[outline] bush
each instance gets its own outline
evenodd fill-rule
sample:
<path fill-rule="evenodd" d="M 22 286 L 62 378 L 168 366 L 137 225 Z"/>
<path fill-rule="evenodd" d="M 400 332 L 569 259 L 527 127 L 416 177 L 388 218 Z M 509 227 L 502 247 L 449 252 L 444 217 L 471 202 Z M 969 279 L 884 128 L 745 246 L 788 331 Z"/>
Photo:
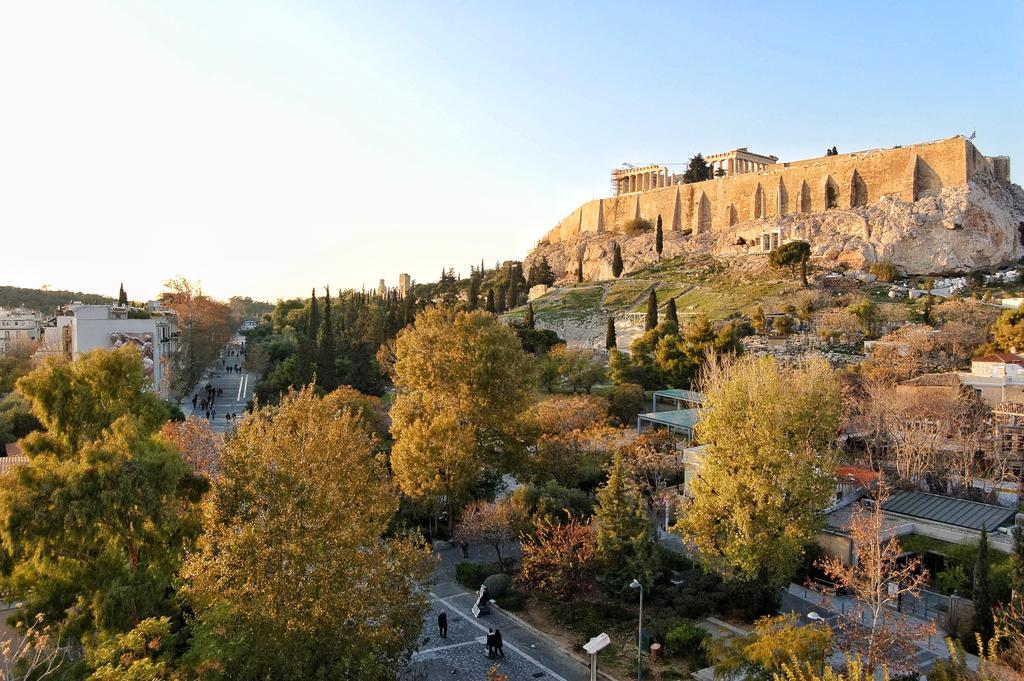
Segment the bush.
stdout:
<path fill-rule="evenodd" d="M 510 589 L 500 597 L 496 597 L 495 600 L 498 606 L 505 610 L 513 612 L 521 611 L 525 606 L 528 600 L 528 595 L 517 589 Z"/>
<path fill-rule="evenodd" d="M 510 576 L 506 574 L 491 574 L 483 580 L 483 585 L 486 586 L 492 598 L 496 598 L 503 595 L 508 591 L 512 581 Z"/>
<path fill-rule="evenodd" d="M 892 282 L 898 274 L 895 265 L 889 261 L 879 261 L 872 264 L 869 268 L 869 272 L 877 277 L 880 282 Z"/>
<path fill-rule="evenodd" d="M 654 227 L 650 220 L 640 217 L 636 217 L 627 222 L 624 226 L 625 233 L 630 236 L 634 236 L 648 232 L 654 229 Z"/>
<path fill-rule="evenodd" d="M 702 654 L 704 641 L 710 637 L 710 633 L 695 625 L 692 621 L 684 620 L 666 633 L 664 641 L 664 648 L 667 655 L 676 656 L 693 656 Z"/>
<path fill-rule="evenodd" d="M 456 581 L 463 586 L 472 590 L 478 590 L 481 585 L 487 576 L 485 568 L 479 564 L 468 562 L 461 562 L 456 565 Z"/>

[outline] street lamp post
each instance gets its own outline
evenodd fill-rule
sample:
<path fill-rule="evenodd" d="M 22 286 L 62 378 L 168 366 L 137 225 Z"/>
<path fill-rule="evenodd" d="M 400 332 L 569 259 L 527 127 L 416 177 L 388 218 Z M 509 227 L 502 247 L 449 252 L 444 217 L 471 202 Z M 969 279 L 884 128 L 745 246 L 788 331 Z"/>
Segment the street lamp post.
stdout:
<path fill-rule="evenodd" d="M 642 664 L 643 634 L 642 626 L 643 618 L 643 586 L 637 579 L 633 579 L 629 586 L 630 588 L 639 590 L 639 600 L 640 606 L 639 610 L 638 631 L 638 661 L 637 680 L 642 681 Z"/>

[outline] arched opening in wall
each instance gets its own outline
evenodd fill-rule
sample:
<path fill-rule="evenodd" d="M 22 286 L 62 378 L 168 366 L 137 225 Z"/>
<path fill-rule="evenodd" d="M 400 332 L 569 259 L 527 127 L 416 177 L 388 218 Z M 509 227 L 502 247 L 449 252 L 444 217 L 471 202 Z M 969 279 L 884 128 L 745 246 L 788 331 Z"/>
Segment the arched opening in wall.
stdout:
<path fill-rule="evenodd" d="M 855 169 L 851 179 L 850 199 L 851 207 L 865 206 L 868 202 L 868 192 L 867 187 L 863 179 Z"/>
<path fill-rule="evenodd" d="M 788 205 L 789 201 L 788 192 L 784 183 L 780 178 L 777 194 L 778 215 L 783 216 L 787 214 L 789 209 Z"/>
<path fill-rule="evenodd" d="M 824 206 L 826 210 L 836 208 L 838 205 L 839 192 L 838 187 L 832 177 L 829 175 L 825 177 L 824 188 Z"/>
<path fill-rule="evenodd" d="M 802 181 L 800 189 L 798 207 L 799 212 L 806 213 L 812 211 L 811 197 L 811 193 L 808 185 L 806 181 Z"/>
<path fill-rule="evenodd" d="M 765 198 L 763 189 L 760 183 L 759 183 L 756 188 L 754 196 L 754 205 L 753 209 L 754 219 L 760 219 L 765 217 Z"/>
<path fill-rule="evenodd" d="M 738 221 L 738 217 L 737 212 L 734 205 L 730 204 L 728 209 L 729 221 L 729 225 L 731 226 L 735 225 Z"/>
<path fill-rule="evenodd" d="M 699 200 L 697 208 L 697 223 L 695 233 L 701 233 L 711 230 L 712 223 L 712 205 L 706 194 L 702 193 Z"/>

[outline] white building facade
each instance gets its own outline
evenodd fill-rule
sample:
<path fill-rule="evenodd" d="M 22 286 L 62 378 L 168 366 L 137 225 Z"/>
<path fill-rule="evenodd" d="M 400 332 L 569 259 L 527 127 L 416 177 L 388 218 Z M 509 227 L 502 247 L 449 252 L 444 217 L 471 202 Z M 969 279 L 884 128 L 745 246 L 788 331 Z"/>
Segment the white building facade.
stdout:
<path fill-rule="evenodd" d="M 9 347 L 13 347 L 20 344 L 37 342 L 42 337 L 43 317 L 39 312 L 24 308 L 6 309 L 0 308 L 0 355 L 5 355 Z"/>
<path fill-rule="evenodd" d="M 141 355 L 146 373 L 151 379 L 153 389 L 166 398 L 170 393 L 170 369 L 179 334 L 175 315 L 168 311 L 153 311 L 109 305 L 91 305 L 73 304 L 63 308 L 58 315 L 50 320 L 44 328 L 43 343 L 37 355 L 41 357 L 50 356 L 61 356 L 74 360 L 84 353 L 97 349 L 113 350 L 128 345 L 136 346 Z"/>

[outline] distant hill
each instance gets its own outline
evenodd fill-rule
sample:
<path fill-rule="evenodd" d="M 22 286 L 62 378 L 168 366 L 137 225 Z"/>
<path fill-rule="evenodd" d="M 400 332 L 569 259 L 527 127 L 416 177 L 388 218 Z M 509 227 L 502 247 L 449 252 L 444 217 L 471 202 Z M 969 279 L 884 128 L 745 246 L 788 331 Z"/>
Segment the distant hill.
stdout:
<path fill-rule="evenodd" d="M 61 305 L 74 301 L 90 304 L 102 304 L 115 302 L 115 298 L 102 295 L 62 290 L 47 290 L 6 286 L 0 286 L 0 308 L 24 307 L 39 311 L 44 314 L 52 314 Z"/>

